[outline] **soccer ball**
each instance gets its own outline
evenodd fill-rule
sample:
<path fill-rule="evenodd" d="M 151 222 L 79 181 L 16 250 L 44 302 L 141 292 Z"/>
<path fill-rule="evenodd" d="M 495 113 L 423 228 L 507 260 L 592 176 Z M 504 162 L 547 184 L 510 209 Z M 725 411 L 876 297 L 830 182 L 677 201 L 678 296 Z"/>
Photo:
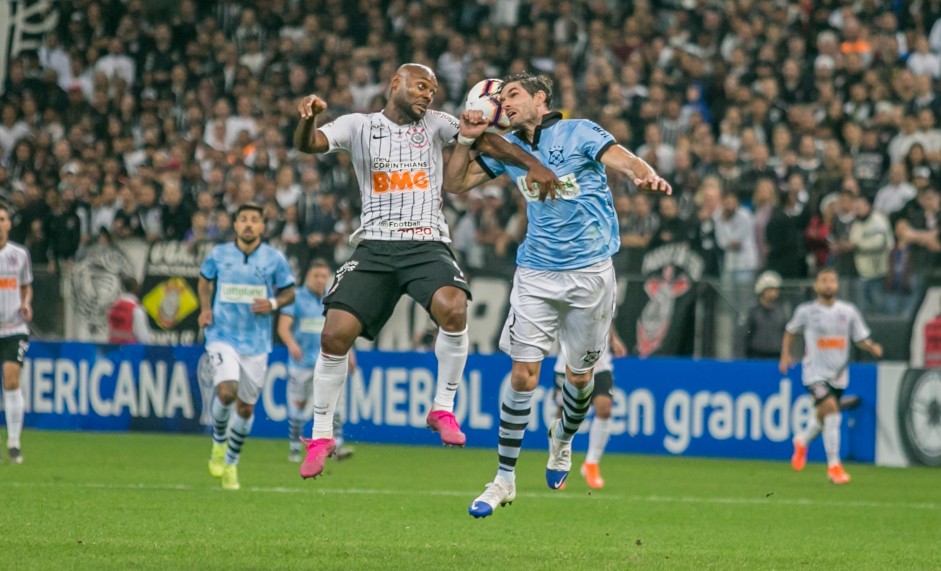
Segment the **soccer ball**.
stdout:
<path fill-rule="evenodd" d="M 465 110 L 478 110 L 483 112 L 484 119 L 489 121 L 488 132 L 500 134 L 505 132 L 510 126 L 510 122 L 503 112 L 498 95 L 503 83 L 500 79 L 486 79 L 479 82 L 470 89 L 466 97 L 465 104 Z"/>

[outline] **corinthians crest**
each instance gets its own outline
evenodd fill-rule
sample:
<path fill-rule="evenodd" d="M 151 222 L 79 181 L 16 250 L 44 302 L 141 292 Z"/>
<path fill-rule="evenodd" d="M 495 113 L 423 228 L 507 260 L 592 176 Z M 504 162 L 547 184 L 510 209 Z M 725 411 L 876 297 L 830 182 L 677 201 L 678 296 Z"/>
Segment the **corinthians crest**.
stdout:
<path fill-rule="evenodd" d="M 651 355 L 663 348 L 674 327 L 683 320 L 683 312 L 689 307 L 678 308 L 678 303 L 693 287 L 702 274 L 704 265 L 701 257 L 684 244 L 668 244 L 648 252 L 644 259 L 642 269 L 645 278 L 642 285 L 647 300 L 640 309 L 636 324 L 636 339 L 637 353 L 643 357 Z"/>

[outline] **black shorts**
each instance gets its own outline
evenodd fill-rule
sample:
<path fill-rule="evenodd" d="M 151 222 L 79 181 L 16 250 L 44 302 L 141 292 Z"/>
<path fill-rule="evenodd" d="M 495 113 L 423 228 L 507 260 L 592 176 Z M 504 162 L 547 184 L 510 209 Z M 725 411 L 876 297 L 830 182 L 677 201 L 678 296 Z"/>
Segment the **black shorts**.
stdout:
<path fill-rule="evenodd" d="M 324 307 L 345 310 L 358 318 L 363 328 L 362 336 L 370 340 L 374 340 L 392 314 L 402 294 L 406 293 L 430 312 L 432 297 L 437 290 L 445 286 L 453 286 L 465 291 L 469 300 L 471 295 L 466 279 L 449 248 L 444 243 L 431 241 L 379 241 L 371 240 L 360 243 L 348 261 L 337 270 L 334 283 L 324 300 Z"/>
<path fill-rule="evenodd" d="M 817 405 L 828 397 L 833 396 L 838 404 L 838 406 L 844 389 L 835 388 L 825 381 L 818 381 L 806 386 L 806 390 L 813 396 L 815 405 Z"/>
<path fill-rule="evenodd" d="M 24 334 L 18 334 L 5 337 L 0 337 L 0 363 L 15 362 L 22 366 L 29 347 L 29 343 L 28 336 Z"/>
<path fill-rule="evenodd" d="M 612 398 L 612 390 L 614 386 L 614 379 L 612 371 L 599 371 L 594 374 L 594 386 L 592 394 L 592 401 L 595 397 L 602 396 Z M 561 398 L 561 390 L 565 380 L 565 373 L 555 373 L 555 386 L 553 394 L 555 402 L 560 407 L 562 403 Z"/>

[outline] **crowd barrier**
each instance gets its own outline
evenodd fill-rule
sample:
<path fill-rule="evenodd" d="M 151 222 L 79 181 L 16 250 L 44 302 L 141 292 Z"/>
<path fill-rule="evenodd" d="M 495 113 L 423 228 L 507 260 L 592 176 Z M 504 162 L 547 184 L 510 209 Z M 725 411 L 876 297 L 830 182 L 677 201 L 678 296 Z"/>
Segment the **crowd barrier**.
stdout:
<path fill-rule="evenodd" d="M 772 361 L 721 362 L 708 360 L 616 358 L 610 452 L 780 460 L 790 457 L 792 435 L 804 427 L 813 412 L 812 400 L 799 383 L 799 369 L 783 379 Z M 27 408 L 26 427 L 59 430 L 207 432 L 212 383 L 202 346 L 118 346 L 71 342 L 35 342 L 31 346 L 21 375 Z M 862 462 L 901 466 L 911 463 L 941 464 L 941 446 L 926 415 L 941 397 L 941 373 L 894 364 L 850 366 L 850 393 L 859 396 L 860 406 L 844 412 L 842 457 Z M 425 418 L 434 397 L 436 364 L 433 353 L 358 352 L 359 368 L 346 384 L 345 414 L 347 438 L 357 442 L 436 445 L 439 438 L 425 428 Z M 456 403 L 456 415 L 467 434 L 469 446 L 491 448 L 497 443 L 500 395 L 508 386 L 509 359 L 503 355 L 471 354 Z M 265 388 L 256 410 L 254 437 L 286 438 L 287 425 L 285 349 L 278 346 L 271 356 Z M 544 450 L 546 426 L 557 414 L 552 396 L 552 358 L 545 362 L 524 447 Z M 811 447 L 810 460 L 824 460 L 820 440 Z M 585 450 L 587 436 L 575 439 L 575 450 Z"/>

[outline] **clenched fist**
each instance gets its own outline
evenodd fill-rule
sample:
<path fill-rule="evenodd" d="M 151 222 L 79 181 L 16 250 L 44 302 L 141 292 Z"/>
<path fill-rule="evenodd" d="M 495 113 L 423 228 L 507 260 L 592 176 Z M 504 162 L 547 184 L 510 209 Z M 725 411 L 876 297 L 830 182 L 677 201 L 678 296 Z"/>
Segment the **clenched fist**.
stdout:
<path fill-rule="evenodd" d="M 298 107 L 298 111 L 302 119 L 310 119 L 321 113 L 327 109 L 327 103 L 317 95 L 311 94 L 302 99 Z"/>

